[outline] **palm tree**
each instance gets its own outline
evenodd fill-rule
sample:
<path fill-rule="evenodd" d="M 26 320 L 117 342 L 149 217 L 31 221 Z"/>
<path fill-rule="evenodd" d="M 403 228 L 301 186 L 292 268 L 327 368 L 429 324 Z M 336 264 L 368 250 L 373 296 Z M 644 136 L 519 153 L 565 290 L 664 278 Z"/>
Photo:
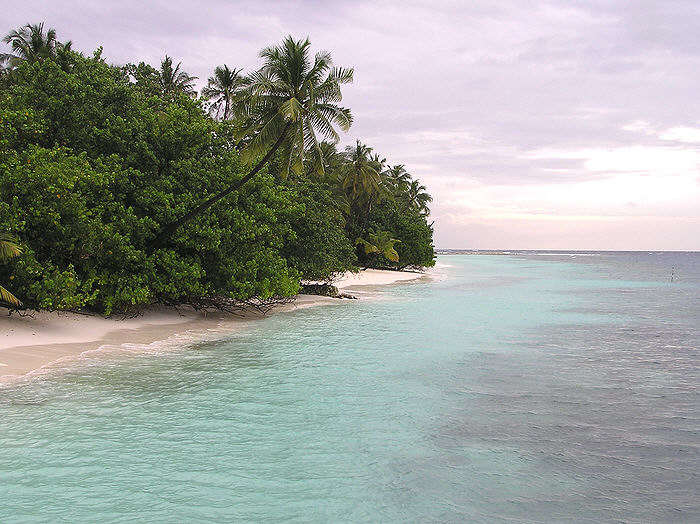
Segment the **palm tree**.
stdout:
<path fill-rule="evenodd" d="M 307 165 L 306 176 L 319 175 L 327 182 L 333 182 L 337 180 L 337 174 L 341 167 L 346 162 L 344 153 L 338 151 L 336 143 L 327 141 L 324 141 L 319 144 L 323 166 L 322 172 L 318 174 L 313 165 Z M 313 155 L 312 151 L 307 151 L 307 158 Z"/>
<path fill-rule="evenodd" d="M 407 194 L 409 201 L 409 206 L 417 211 L 422 215 L 427 216 L 430 212 L 427 203 L 432 202 L 432 198 L 426 191 L 426 187 L 422 185 L 417 180 L 413 180 L 408 187 Z"/>
<path fill-rule="evenodd" d="M 241 74 L 242 69 L 231 69 L 225 64 L 215 68 L 214 75 L 209 77 L 207 86 L 202 89 L 202 97 L 211 102 L 210 110 L 215 117 L 225 121 L 232 117 L 232 105 L 235 97 L 241 93 L 248 83 L 247 79 Z"/>
<path fill-rule="evenodd" d="M 183 93 L 189 95 L 195 94 L 193 83 L 198 78 L 189 75 L 185 72 L 180 70 L 181 61 L 173 69 L 173 63 L 172 58 L 167 55 L 161 62 L 161 67 L 159 71 L 159 79 L 161 88 L 164 94 L 173 96 L 177 93 Z"/>
<path fill-rule="evenodd" d="M 381 158 L 378 153 L 374 153 L 370 155 L 370 160 L 374 168 L 381 174 L 386 168 L 386 158 Z"/>
<path fill-rule="evenodd" d="M 383 182 L 380 172 L 382 162 L 377 155 L 372 155 L 372 149 L 357 140 L 355 147 L 347 146 L 345 150 L 346 163 L 340 167 L 338 174 L 341 187 L 346 193 L 351 204 L 350 220 L 347 227 L 358 232 L 364 232 L 368 226 L 373 204 L 380 201 L 385 197 L 392 197 Z"/>
<path fill-rule="evenodd" d="M 11 69 L 17 67 L 24 62 L 33 62 L 50 58 L 55 58 L 59 52 L 65 51 L 69 51 L 72 45 L 70 41 L 65 43 L 61 43 L 56 40 L 56 33 L 55 29 L 51 28 L 44 34 L 44 22 L 38 24 L 27 24 L 19 29 L 11 31 L 3 38 L 3 42 L 9 44 L 12 49 L 12 53 L 0 54 L 0 63 L 7 63 L 7 67 Z"/>
<path fill-rule="evenodd" d="M 166 226 L 149 245 L 156 248 L 177 229 L 244 185 L 262 169 L 278 150 L 282 151 L 282 176 L 286 175 L 290 170 L 301 174 L 309 150 L 312 155 L 314 171 L 323 174 L 323 159 L 318 135 L 336 142 L 340 139 L 334 125 L 348 131 L 352 121 L 351 111 L 336 104 L 342 100 L 341 84 L 351 83 L 353 76 L 353 69 L 333 68 L 330 54 L 324 51 L 317 53 L 312 63 L 309 56 L 310 43 L 308 39 L 296 41 L 289 35 L 281 45 L 264 49 L 259 55 L 264 59 L 264 67 L 251 75 L 248 96 L 240 109 L 242 116 L 239 135 L 247 139 L 240 155 L 244 162 L 250 163 L 264 155 L 243 178 L 204 202 L 178 220 Z"/>
<path fill-rule="evenodd" d="M 396 243 L 400 243 L 400 240 L 392 238 L 390 232 L 386 231 L 378 231 L 375 233 L 372 229 L 368 233 L 368 241 L 358 237 L 355 242 L 356 245 L 362 245 L 364 248 L 365 254 L 377 253 L 382 255 L 389 260 L 393 262 L 399 262 L 399 257 L 398 253 L 394 247 Z"/>
<path fill-rule="evenodd" d="M 337 105 L 343 98 L 339 85 L 352 82 L 354 70 L 332 67 L 332 59 L 328 52 L 322 51 L 316 54 L 312 64 L 309 58 L 309 39 L 296 41 L 289 35 L 281 45 L 264 49 L 260 55 L 265 61 L 262 68 L 251 75 L 250 102 L 241 130 L 243 135 L 252 137 L 242 152 L 244 160 L 252 160 L 269 150 L 275 139 L 282 138 L 278 147 L 282 150 L 285 161 L 281 171 L 283 176 L 290 172 L 301 173 L 305 162 L 311 161 L 315 172 L 323 174 L 323 159 L 320 144 L 325 138 L 337 143 L 340 138 L 333 125 L 347 131 L 352 123 L 350 111 Z"/>
<path fill-rule="evenodd" d="M 17 256 L 21 253 L 21 247 L 15 242 L 13 238 L 8 235 L 0 235 L 0 260 L 8 259 Z M 21 306 L 22 304 L 13 294 L 0 285 L 0 301 L 15 306 Z"/>
<path fill-rule="evenodd" d="M 372 148 L 368 147 L 357 140 L 355 147 L 347 146 L 345 152 L 347 162 L 340 168 L 339 173 L 342 187 L 348 192 L 351 199 L 358 202 L 367 202 L 373 197 L 381 194 L 382 187 L 380 174 L 377 168 L 379 163 L 372 156 Z"/>
<path fill-rule="evenodd" d="M 323 160 L 323 171 L 321 175 L 318 174 L 313 165 L 308 165 L 305 176 L 310 177 L 316 175 L 319 179 L 327 188 L 330 191 L 333 201 L 337 208 L 345 218 L 349 216 L 351 212 L 351 202 L 346 192 L 342 187 L 340 176 L 340 169 L 346 162 L 346 158 L 344 153 L 338 151 L 335 143 L 327 141 L 320 142 L 321 155 Z M 307 156 L 312 156 L 310 151 Z"/>
<path fill-rule="evenodd" d="M 397 191 L 406 191 L 411 180 L 411 175 L 406 170 L 404 164 L 397 164 L 399 165 L 390 166 L 384 173 L 385 176 L 390 186 Z"/>

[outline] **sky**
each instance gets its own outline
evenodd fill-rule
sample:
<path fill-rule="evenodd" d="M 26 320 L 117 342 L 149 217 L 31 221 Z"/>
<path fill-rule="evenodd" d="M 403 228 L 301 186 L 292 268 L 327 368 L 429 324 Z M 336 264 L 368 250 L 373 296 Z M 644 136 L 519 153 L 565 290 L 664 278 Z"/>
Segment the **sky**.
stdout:
<path fill-rule="evenodd" d="M 90 54 L 101 44 L 105 60 L 117 64 L 144 61 L 157 66 L 166 52 L 203 86 L 217 64 L 253 70 L 260 66 L 259 50 L 280 43 L 286 35 L 310 39 L 314 50 L 329 50 L 335 65 L 355 68 L 354 84 L 344 86 L 343 105 L 350 108 L 356 121 L 342 138 L 341 147 L 360 139 L 392 164 L 402 164 L 433 196 L 430 220 L 434 222 L 436 248 L 480 249 L 700 250 L 700 3 L 696 0 L 599 0 L 345 1 L 158 1 L 0 1 L 4 34 L 27 23 L 42 22 L 56 29 L 60 41 L 72 40 L 74 49 Z"/>

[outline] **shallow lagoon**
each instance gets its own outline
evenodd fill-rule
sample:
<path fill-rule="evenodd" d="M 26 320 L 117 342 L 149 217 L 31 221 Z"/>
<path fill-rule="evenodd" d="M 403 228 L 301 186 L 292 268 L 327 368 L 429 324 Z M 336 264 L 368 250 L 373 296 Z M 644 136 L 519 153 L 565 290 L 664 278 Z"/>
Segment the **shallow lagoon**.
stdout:
<path fill-rule="evenodd" d="M 184 341 L 178 349 L 153 345 L 134 352 L 112 351 L 91 353 L 69 369 L 59 369 L 28 382 L 0 390 L 0 513 L 7 522 L 167 522 L 171 521 L 328 522 L 609 522 L 698 522 L 700 512 L 700 254 L 523 254 L 506 256 L 440 256 L 437 281 L 401 284 L 378 289 L 372 298 L 278 315 L 218 342 Z"/>

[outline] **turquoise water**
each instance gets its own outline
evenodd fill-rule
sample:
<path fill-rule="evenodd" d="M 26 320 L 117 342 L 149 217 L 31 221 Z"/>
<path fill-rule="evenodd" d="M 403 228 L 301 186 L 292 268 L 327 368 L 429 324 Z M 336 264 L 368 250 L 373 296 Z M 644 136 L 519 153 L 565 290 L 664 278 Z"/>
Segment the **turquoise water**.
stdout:
<path fill-rule="evenodd" d="M 178 349 L 152 346 L 139 355 L 110 351 L 87 354 L 79 364 L 0 390 L 0 522 L 700 522 L 700 254 L 598 254 L 589 257 L 527 253 L 508 256 L 440 256 L 437 281 L 402 284 L 379 289 L 373 298 L 275 315 L 223 340 L 185 343 Z"/>

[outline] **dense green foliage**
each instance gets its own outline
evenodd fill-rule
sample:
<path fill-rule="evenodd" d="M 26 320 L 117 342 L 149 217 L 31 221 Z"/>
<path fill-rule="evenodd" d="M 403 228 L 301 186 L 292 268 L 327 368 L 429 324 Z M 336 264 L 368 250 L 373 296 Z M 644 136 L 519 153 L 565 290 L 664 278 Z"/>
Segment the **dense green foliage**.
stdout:
<path fill-rule="evenodd" d="M 326 280 L 359 264 L 399 267 L 433 265 L 432 231 L 426 220 L 427 209 L 412 205 L 407 185 L 396 184 L 382 165 L 376 165 L 381 192 L 369 196 L 343 182 L 351 156 L 337 152 L 331 144 L 308 139 L 318 124 L 333 138 L 332 121 L 344 128 L 352 121 L 348 111 L 334 105 L 341 98 L 336 84 L 351 80 L 351 70 L 331 69 L 329 54 L 320 53 L 309 67 L 302 83 L 313 94 L 280 99 L 284 92 L 284 52 L 308 51 L 308 43 L 287 39 L 282 46 L 263 51 L 267 66 L 241 81 L 239 70 L 218 67 L 200 100 L 192 94 L 192 78 L 167 56 L 158 70 L 144 63 L 115 67 L 102 60 L 100 49 L 88 58 L 55 41 L 54 32 L 39 40 L 37 53 L 16 44 L 11 32 L 6 40 L 23 52 L 8 58 L 0 76 L 0 236 L 10 235 L 23 247 L 18 256 L 0 261 L 0 282 L 8 284 L 25 307 L 47 309 L 94 309 L 107 314 L 132 310 L 151 303 L 227 306 L 253 300 L 258 303 L 296 294 L 301 280 Z M 370 240 L 369 233 L 384 232 L 397 240 L 398 261 L 366 255 L 356 239 Z M 26 25 L 14 38 L 30 36 L 43 28 Z M 305 102 L 322 115 L 307 121 Z M 217 198 L 203 210 L 202 203 Z"/>

